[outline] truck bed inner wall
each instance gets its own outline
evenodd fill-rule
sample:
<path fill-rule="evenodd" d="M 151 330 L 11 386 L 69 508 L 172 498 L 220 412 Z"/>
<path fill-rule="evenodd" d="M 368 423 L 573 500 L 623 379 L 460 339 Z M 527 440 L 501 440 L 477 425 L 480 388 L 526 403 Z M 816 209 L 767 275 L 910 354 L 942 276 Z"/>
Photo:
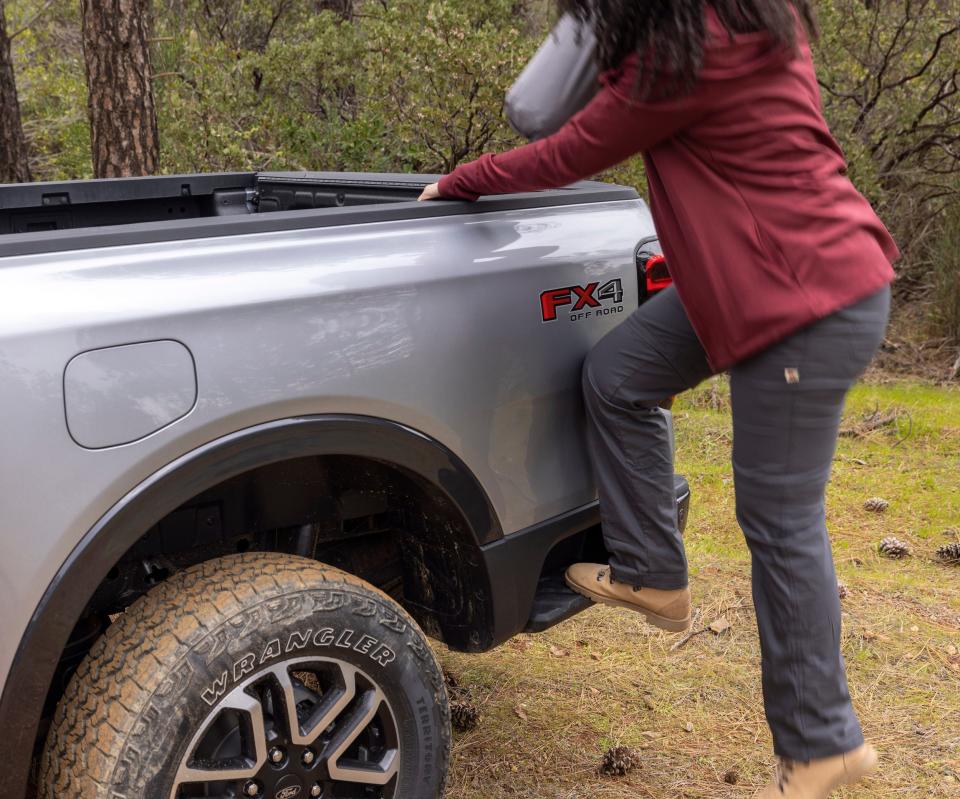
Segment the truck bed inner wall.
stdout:
<path fill-rule="evenodd" d="M 318 176 L 246 173 L 203 176 L 191 176 L 63 183 L 29 184 L 0 187 L 0 234 L 37 233 L 52 231 L 262 213 L 375 205 L 416 200 L 421 186 L 394 181 L 373 185 Z"/>
<path fill-rule="evenodd" d="M 486 198 L 477 203 L 449 202 L 415 203 L 422 188 L 437 176 L 305 172 L 301 173 L 234 173 L 8 185 L 0 187 L 0 257 L 165 241 L 411 219 L 632 199 L 638 197 L 633 189 L 588 182 L 555 191 Z"/>

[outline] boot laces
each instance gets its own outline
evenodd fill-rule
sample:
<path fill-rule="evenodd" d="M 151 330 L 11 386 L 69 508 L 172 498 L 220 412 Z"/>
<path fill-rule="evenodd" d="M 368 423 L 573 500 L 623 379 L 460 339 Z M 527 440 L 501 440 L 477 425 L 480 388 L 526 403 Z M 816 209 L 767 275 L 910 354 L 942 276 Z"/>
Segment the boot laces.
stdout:
<path fill-rule="evenodd" d="M 610 571 L 610 567 L 603 567 L 598 573 L 596 578 L 597 582 L 603 582 L 607 575 Z M 610 581 L 611 585 L 617 582 L 610 573 L 609 583 Z M 635 593 L 640 591 L 642 587 L 636 586 L 631 589 Z"/>
<path fill-rule="evenodd" d="M 597 582 L 602 583 L 606 577 L 608 571 L 609 573 L 611 567 L 607 566 L 598 572 L 597 573 Z M 634 585 L 632 589 L 633 593 L 637 593 L 643 586 Z M 610 585 L 612 585 L 617 581 L 613 579 L 613 575 L 611 573 L 610 578 Z"/>
<path fill-rule="evenodd" d="M 778 759 L 775 773 L 775 777 L 779 791 L 783 793 L 795 766 L 794 761 L 782 757 Z"/>

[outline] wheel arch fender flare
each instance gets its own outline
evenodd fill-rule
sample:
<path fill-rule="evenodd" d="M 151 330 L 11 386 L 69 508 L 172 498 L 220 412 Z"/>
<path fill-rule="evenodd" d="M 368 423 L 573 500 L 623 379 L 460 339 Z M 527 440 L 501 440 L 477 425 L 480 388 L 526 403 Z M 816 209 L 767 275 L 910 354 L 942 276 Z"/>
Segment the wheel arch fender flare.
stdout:
<path fill-rule="evenodd" d="M 260 466 L 289 459 L 319 455 L 350 455 L 371 458 L 402 469 L 439 490 L 463 518 L 478 548 L 502 539 L 503 532 L 490 499 L 465 462 L 443 444 L 408 426 L 375 417 L 351 415 L 308 415 L 275 420 L 231 433 L 183 454 L 140 483 L 114 504 L 80 540 L 49 584 L 21 639 L 0 698 L 0 720 L 9 732 L 0 742 L 0 761 L 8 765 L 5 795 L 16 799 L 26 796 L 28 774 L 43 709 L 59 658 L 80 615 L 109 570 L 150 527 L 175 508 L 211 486 Z"/>

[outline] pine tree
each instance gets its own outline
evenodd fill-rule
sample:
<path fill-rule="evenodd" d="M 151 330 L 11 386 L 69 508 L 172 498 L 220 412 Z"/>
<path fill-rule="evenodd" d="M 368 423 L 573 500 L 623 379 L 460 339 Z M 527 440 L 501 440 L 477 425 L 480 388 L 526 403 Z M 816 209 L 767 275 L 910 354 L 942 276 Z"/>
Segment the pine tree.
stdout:
<path fill-rule="evenodd" d="M 88 110 L 90 119 L 94 173 L 97 178 L 148 175 L 156 172 L 159 164 L 159 140 L 149 58 L 149 0 L 81 0 L 82 36 L 88 91 Z"/>
<path fill-rule="evenodd" d="M 25 182 L 31 180 L 27 148 L 23 130 L 13 67 L 11 41 L 7 31 L 4 0 L 0 0 L 0 183 Z"/>

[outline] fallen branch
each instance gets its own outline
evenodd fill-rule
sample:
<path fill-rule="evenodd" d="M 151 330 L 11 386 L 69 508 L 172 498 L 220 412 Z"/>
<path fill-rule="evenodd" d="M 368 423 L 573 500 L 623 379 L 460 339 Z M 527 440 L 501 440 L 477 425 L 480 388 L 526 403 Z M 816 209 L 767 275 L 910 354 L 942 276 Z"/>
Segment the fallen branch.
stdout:
<path fill-rule="evenodd" d="M 694 611 L 694 616 L 691 625 L 691 631 L 687 633 L 684 637 L 672 645 L 669 651 L 673 652 L 682 647 L 695 636 L 702 634 L 708 631 L 709 627 L 704 627 L 700 629 L 696 629 L 702 615 L 699 607 Z"/>
<path fill-rule="evenodd" d="M 898 411 L 882 412 L 877 407 L 873 412 L 864 417 L 861 421 L 849 427 L 841 428 L 839 435 L 846 437 L 861 437 L 872 431 L 885 427 L 894 425 L 900 415 Z"/>

